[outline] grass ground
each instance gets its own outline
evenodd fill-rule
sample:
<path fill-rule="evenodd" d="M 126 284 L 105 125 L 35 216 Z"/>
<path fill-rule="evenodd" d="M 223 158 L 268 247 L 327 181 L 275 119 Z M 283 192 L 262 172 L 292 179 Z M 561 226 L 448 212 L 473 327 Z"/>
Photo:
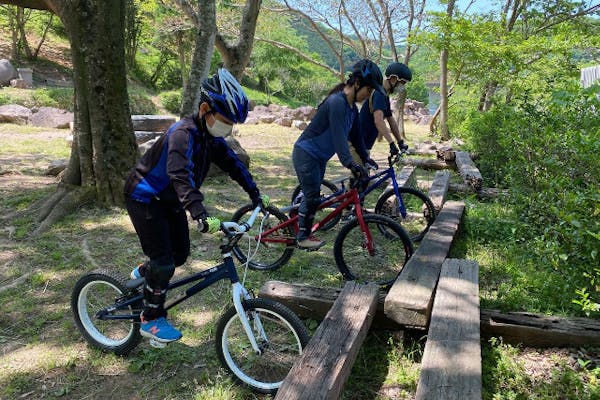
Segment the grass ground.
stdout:
<path fill-rule="evenodd" d="M 145 340 L 128 357 L 118 357 L 91 349 L 86 345 L 73 322 L 69 304 L 72 285 L 82 274 L 97 268 L 108 268 L 125 276 L 143 257 L 135 233 L 124 210 L 84 207 L 38 239 L 28 237 L 34 222 L 28 217 L 5 221 L 0 230 L 0 286 L 7 287 L 24 276 L 22 283 L 0 290 L 0 399 L 196 399 L 252 399 L 261 398 L 236 385 L 219 365 L 214 349 L 214 329 L 216 320 L 228 305 L 229 291 L 225 284 L 217 284 L 175 309 L 171 316 L 184 335 L 182 340 L 162 350 L 152 349 Z M 483 343 L 484 399 L 600 399 L 600 371 L 588 362 L 598 353 L 588 350 L 591 357 L 580 356 L 579 349 L 556 349 L 543 351 L 509 346 L 498 340 Z M 54 190 L 56 181 L 42 174 L 51 160 L 69 157 L 64 132 L 0 124 L 0 216 L 25 207 Z M 359 355 L 342 399 L 413 399 L 416 388 L 424 340 L 419 334 L 382 331 L 370 334 Z M 290 160 L 291 148 L 299 132 L 273 125 L 242 126 L 237 138 L 252 157 L 251 170 L 263 192 L 269 194 L 275 204 L 286 204 L 296 181 Z M 453 253 L 477 260 L 481 267 L 482 300 L 513 307 L 516 303 L 497 289 L 500 281 L 507 285 L 510 281 L 510 257 L 500 245 L 507 242 L 488 233 L 482 243 L 466 231 Z M 341 287 L 343 283 L 331 256 L 334 231 L 322 237 L 329 243 L 323 250 L 313 253 L 295 252 L 289 263 L 279 270 L 270 273 L 248 272 L 245 285 L 257 291 L 266 280 L 275 279 L 290 282 Z M 203 188 L 211 214 L 227 219 L 247 199 L 245 193 L 229 179 L 218 177 L 208 180 Z M 205 269 L 218 261 L 218 238 L 193 232 L 191 260 L 177 274 Z M 495 227 L 493 219 L 503 214 L 489 212 L 500 206 L 496 203 L 479 203 L 469 198 L 466 224 L 471 227 L 473 217 Z M 425 129 L 408 126 L 412 142 L 428 139 Z M 341 177 L 345 172 L 334 160 L 330 163 L 328 176 Z M 383 143 L 376 143 L 374 159 L 383 159 L 388 149 Z M 524 304 L 533 303 L 524 290 L 519 290 Z M 431 177 L 422 172 L 418 178 L 424 182 Z M 316 321 L 305 321 L 310 328 L 316 328 Z M 503 248 L 508 253 L 515 251 L 515 247 Z"/>

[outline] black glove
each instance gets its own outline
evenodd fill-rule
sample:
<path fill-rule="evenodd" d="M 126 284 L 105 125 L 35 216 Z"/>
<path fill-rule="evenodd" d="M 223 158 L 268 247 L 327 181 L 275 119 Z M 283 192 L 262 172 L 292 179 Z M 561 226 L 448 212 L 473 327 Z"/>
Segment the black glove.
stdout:
<path fill-rule="evenodd" d="M 378 169 L 378 165 L 373 159 L 369 158 L 368 158 L 364 165 L 367 170 L 370 169 L 376 170 Z"/>
<path fill-rule="evenodd" d="M 395 142 L 391 142 L 389 145 L 390 149 L 390 154 L 392 157 L 397 155 L 399 154 L 399 150 Z"/>
<path fill-rule="evenodd" d="M 362 180 L 368 179 L 368 171 L 361 165 L 353 161 L 350 165 L 349 168 L 354 176 L 356 178 Z"/>
<path fill-rule="evenodd" d="M 400 150 L 404 152 L 408 150 L 409 146 L 407 144 L 406 145 L 402 139 L 399 143 Z"/>

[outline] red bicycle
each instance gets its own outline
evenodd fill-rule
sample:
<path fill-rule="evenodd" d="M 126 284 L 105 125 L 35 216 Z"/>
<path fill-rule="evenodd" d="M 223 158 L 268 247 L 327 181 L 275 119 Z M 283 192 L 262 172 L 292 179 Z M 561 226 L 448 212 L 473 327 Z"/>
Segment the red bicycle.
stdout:
<path fill-rule="evenodd" d="M 339 195 L 326 199 L 319 205 L 318 210 L 327 210 L 327 214 L 313 225 L 312 232 L 317 232 L 348 208 L 353 207 L 356 216 L 343 225 L 337 234 L 333 249 L 335 261 L 338 269 L 345 280 L 356 280 L 362 282 L 374 282 L 384 289 L 388 289 L 413 253 L 412 243 L 408 235 L 399 223 L 386 216 L 375 214 L 365 214 L 361 206 L 359 192 L 353 184 L 349 190 Z M 279 209 L 271 205 L 264 210 L 262 220 L 255 222 L 248 232 L 248 240 L 241 239 L 233 249 L 234 255 L 243 263 L 247 263 L 250 268 L 256 270 L 275 270 L 286 264 L 296 248 L 296 236 L 298 229 L 297 205 Z M 253 210 L 253 205 L 249 204 L 235 211 L 232 221 L 242 224 L 249 217 Z"/>

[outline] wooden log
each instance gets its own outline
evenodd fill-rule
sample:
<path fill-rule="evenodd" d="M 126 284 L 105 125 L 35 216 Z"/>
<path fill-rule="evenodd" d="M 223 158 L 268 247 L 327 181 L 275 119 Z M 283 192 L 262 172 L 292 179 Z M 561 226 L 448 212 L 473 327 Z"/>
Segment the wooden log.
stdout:
<path fill-rule="evenodd" d="M 323 320 L 340 294 L 342 289 L 329 287 L 317 287 L 301 284 L 294 284 L 278 281 L 267 281 L 259 290 L 259 297 L 273 299 L 285 305 L 302 318 L 309 318 L 319 321 Z M 376 310 L 372 324 L 372 328 L 380 329 L 399 330 L 402 326 L 387 318 L 384 313 L 384 305 L 385 293 L 380 293 Z"/>
<path fill-rule="evenodd" d="M 493 310 L 481 310 L 480 316 L 481 328 L 481 335 L 488 338 L 493 336 L 498 337 L 502 336 L 507 343 L 520 344 L 531 347 L 561 347 L 584 346 L 600 346 L 600 321 L 594 319 L 558 317 L 521 312 L 503 313 Z M 330 309 L 342 290 L 337 288 L 328 288 L 274 281 L 268 281 L 260 288 L 259 296 L 273 299 L 286 305 L 303 318 L 308 318 L 321 321 Z M 380 294 L 376 313 L 372 325 L 372 329 L 403 329 L 407 327 L 393 321 L 386 317 L 383 311 L 385 294 Z M 424 326 L 416 328 L 424 329 Z"/>
<path fill-rule="evenodd" d="M 402 325 L 419 327 L 427 325 L 429 318 L 434 294 L 442 264 L 448 254 L 450 247 L 459 227 L 465 207 L 464 202 L 448 201 L 444 205 L 441 211 L 413 255 L 406 264 L 387 295 L 384 304 L 384 311 L 387 317 Z"/>
<path fill-rule="evenodd" d="M 439 160 L 432 158 L 423 158 L 405 157 L 400 160 L 400 163 L 407 165 L 411 165 L 420 168 L 428 170 L 436 170 L 451 169 L 455 169 L 456 167 L 455 163 L 451 162 L 447 162 Z"/>
<path fill-rule="evenodd" d="M 432 202 L 437 213 L 441 210 L 446 198 L 450 181 L 450 171 L 445 170 L 443 171 L 436 171 L 431 187 L 429 190 L 428 195 Z"/>
<path fill-rule="evenodd" d="M 471 185 L 463 184 L 459 184 L 451 183 L 449 186 L 448 191 L 452 193 L 456 193 L 466 195 L 472 194 L 476 194 L 478 199 L 491 199 L 499 197 L 508 195 L 508 191 L 503 189 L 495 188 L 488 188 L 482 187 L 479 191 L 475 191 L 475 190 Z"/>
<path fill-rule="evenodd" d="M 398 186 L 403 187 L 410 187 L 415 186 L 417 182 L 416 180 L 415 173 L 416 167 L 408 165 L 406 165 L 397 172 L 396 177 L 396 181 Z M 387 186 L 385 190 L 393 189 L 393 185 L 390 179 Z"/>
<path fill-rule="evenodd" d="M 504 341 L 514 344 L 522 344 L 526 346 L 539 348 L 556 347 L 600 346 L 600 321 L 586 318 L 570 318 L 550 316 L 521 312 L 502 313 L 492 310 L 481 310 L 481 332 L 484 337 L 502 337 Z"/>
<path fill-rule="evenodd" d="M 480 316 L 479 303 L 478 264 L 474 261 L 451 259 L 446 259 L 443 264 L 432 310 L 427 339 L 421 365 L 421 371 L 415 400 L 480 400 L 482 393 L 482 374 L 480 339 Z"/>
<path fill-rule="evenodd" d="M 477 191 L 481 190 L 483 180 L 481 174 L 468 153 L 463 151 L 455 151 L 455 158 L 456 166 L 461 176 L 466 184 L 471 186 Z"/>
<path fill-rule="evenodd" d="M 348 282 L 324 320 L 320 325 L 304 350 L 303 355 L 294 364 L 277 393 L 275 400 L 318 400 L 339 399 L 341 393 L 349 375 L 361 345 L 365 338 L 374 315 L 379 289 L 375 284 L 363 285 L 352 282 Z"/>

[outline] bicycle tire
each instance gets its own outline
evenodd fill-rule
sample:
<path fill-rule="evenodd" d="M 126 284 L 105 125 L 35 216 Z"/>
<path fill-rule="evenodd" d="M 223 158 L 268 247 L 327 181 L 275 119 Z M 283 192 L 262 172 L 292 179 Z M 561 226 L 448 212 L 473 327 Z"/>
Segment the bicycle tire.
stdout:
<path fill-rule="evenodd" d="M 256 298 L 243 301 L 243 307 L 249 319 L 262 352 L 258 355 L 254 352 L 237 314 L 235 307 L 230 307 L 217 323 L 215 344 L 218 357 L 223 366 L 231 373 L 235 380 L 250 387 L 253 392 L 267 394 L 275 394 L 295 362 L 301 355 L 310 338 L 307 329 L 297 315 L 284 305 L 269 299 Z M 255 324 L 257 314 L 268 337 L 260 339 Z"/>
<path fill-rule="evenodd" d="M 365 247 L 365 236 L 356 218 L 345 224 L 337 235 L 334 247 L 334 255 L 336 264 L 340 272 L 346 280 L 355 280 L 362 283 L 376 283 L 384 290 L 389 289 L 404 266 L 413 253 L 413 248 L 411 240 L 401 225 L 389 218 L 378 214 L 369 214 L 363 216 L 364 221 L 370 231 L 375 249 L 375 253 L 371 255 Z"/>
<path fill-rule="evenodd" d="M 400 224 L 408 234 L 413 242 L 419 242 L 427 232 L 434 221 L 436 216 L 435 209 L 429 197 L 422 192 L 416 189 L 407 187 L 399 187 L 398 189 L 407 213 L 407 218 L 403 218 L 399 211 L 399 202 L 393 189 L 388 189 L 380 196 L 375 207 L 375 213 L 386 216 L 391 218 Z"/>
<path fill-rule="evenodd" d="M 248 234 L 251 240 L 244 237 L 233 247 L 233 252 L 237 259 L 242 263 L 246 263 L 250 254 L 252 256 L 248 264 L 250 269 L 257 270 L 275 270 L 286 264 L 289 260 L 294 250 L 295 234 L 291 225 L 274 232 L 269 236 L 272 238 L 279 237 L 286 240 L 282 243 L 268 243 L 262 242 L 257 246 L 256 239 L 262 222 L 263 231 L 274 227 L 288 220 L 287 216 L 274 206 L 269 206 L 266 208 L 268 215 L 262 221 L 262 216 L 258 217 Z M 249 203 L 237 210 L 232 217 L 232 221 L 238 223 L 246 221 L 255 208 Z"/>
<path fill-rule="evenodd" d="M 128 320 L 101 320 L 95 317 L 96 312 L 115 304 L 115 299 L 126 295 L 131 290 L 126 288 L 124 280 L 112 272 L 105 270 L 95 270 L 81 277 L 76 283 L 73 289 L 71 299 L 71 306 L 76 326 L 89 344 L 106 352 L 111 352 L 118 355 L 126 354 L 136 347 L 140 341 L 139 322 Z M 142 303 L 141 299 L 126 310 L 127 313 L 136 315 L 140 313 L 142 308 Z"/>
<path fill-rule="evenodd" d="M 324 179 L 321 184 L 320 193 L 321 199 L 328 197 L 333 194 L 338 192 L 340 189 L 332 182 L 328 180 Z M 326 231 L 331 229 L 338 224 L 342 217 L 342 213 L 336 215 L 329 221 L 321 227 L 320 231 Z M 299 184 L 292 193 L 291 200 L 291 205 L 299 204 L 302 198 L 301 195 L 302 190 Z M 330 211 L 336 208 L 335 203 L 326 209 L 322 210 L 317 210 L 315 216 L 315 220 L 317 221 L 321 220 L 330 213 Z"/>

